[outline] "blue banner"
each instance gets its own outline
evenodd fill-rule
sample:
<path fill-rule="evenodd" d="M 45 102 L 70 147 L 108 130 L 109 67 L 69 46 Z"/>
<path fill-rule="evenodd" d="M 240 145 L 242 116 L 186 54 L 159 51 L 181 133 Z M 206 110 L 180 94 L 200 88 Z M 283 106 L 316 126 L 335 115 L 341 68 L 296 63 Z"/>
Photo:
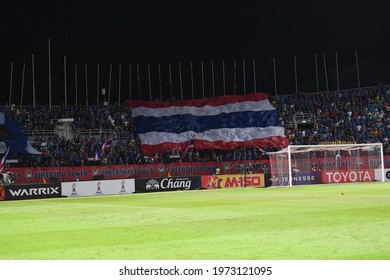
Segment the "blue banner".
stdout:
<path fill-rule="evenodd" d="M 10 152 L 15 153 L 22 153 L 41 154 L 37 150 L 32 147 L 30 142 L 28 141 L 26 137 L 22 132 L 4 113 L 0 112 L 0 142 L 5 142 L 6 146 L 10 148 Z"/>

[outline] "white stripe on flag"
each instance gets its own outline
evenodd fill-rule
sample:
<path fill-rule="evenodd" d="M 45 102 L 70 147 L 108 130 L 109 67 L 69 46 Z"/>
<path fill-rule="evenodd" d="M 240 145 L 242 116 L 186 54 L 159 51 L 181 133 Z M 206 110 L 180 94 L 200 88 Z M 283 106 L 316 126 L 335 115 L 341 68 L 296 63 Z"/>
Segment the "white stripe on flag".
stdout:
<path fill-rule="evenodd" d="M 202 133 L 196 133 L 192 131 L 187 131 L 183 133 L 177 134 L 173 133 L 157 132 L 150 132 L 139 135 L 142 144 L 153 145 L 157 145 L 166 142 L 171 142 L 175 143 L 186 142 L 191 136 L 195 135 L 196 140 L 214 141 L 218 140 L 222 140 L 226 142 L 243 141 L 247 141 L 255 139 L 267 138 L 271 136 L 278 136 L 285 137 L 284 128 L 282 127 L 270 126 L 263 128 L 254 127 L 242 128 L 225 128 L 210 130 L 206 131 Z"/>
<path fill-rule="evenodd" d="M 190 114 L 196 116 L 209 116 L 218 115 L 222 113 L 228 113 L 246 111 L 265 111 L 276 110 L 270 103 L 268 99 L 265 100 L 255 102 L 251 101 L 240 102 L 228 104 L 217 106 L 213 106 L 207 105 L 202 107 L 186 106 L 174 106 L 163 108 L 157 108 L 139 107 L 132 109 L 132 116 L 135 117 L 141 116 L 150 117 L 160 117 L 185 114 Z"/>

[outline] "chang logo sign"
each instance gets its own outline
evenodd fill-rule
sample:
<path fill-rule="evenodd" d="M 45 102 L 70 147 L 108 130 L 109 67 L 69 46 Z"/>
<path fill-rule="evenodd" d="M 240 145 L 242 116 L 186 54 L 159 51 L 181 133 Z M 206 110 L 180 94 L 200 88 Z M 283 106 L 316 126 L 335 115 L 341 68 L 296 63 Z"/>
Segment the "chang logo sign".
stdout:
<path fill-rule="evenodd" d="M 187 190 L 191 189 L 191 180 L 188 178 L 163 178 L 161 182 L 161 189 L 176 189 Z"/>
<path fill-rule="evenodd" d="M 186 190 L 199 189 L 202 185 L 200 176 L 193 177 L 191 176 L 189 177 L 164 177 L 166 178 L 135 179 L 135 192 L 152 192 L 167 191 Z"/>

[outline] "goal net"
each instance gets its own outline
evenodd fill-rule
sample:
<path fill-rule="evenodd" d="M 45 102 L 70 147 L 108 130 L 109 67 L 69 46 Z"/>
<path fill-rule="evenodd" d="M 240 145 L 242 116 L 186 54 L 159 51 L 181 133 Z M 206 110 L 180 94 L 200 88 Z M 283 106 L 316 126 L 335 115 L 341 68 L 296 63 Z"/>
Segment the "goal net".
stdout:
<path fill-rule="evenodd" d="M 330 183 L 366 182 L 378 180 L 384 181 L 384 168 L 383 145 L 379 143 L 371 144 L 351 144 L 329 145 L 292 145 L 280 151 L 276 152 L 268 153 L 270 160 L 272 186 L 286 186 L 312 184 Z"/>

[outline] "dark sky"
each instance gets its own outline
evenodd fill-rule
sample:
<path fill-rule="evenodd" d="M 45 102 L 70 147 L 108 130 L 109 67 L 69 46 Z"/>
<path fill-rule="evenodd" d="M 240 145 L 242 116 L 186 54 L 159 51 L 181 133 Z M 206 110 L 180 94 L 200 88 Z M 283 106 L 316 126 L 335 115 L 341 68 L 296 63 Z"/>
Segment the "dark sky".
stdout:
<path fill-rule="evenodd" d="M 318 57 L 319 89 L 326 90 L 326 84 L 323 59 L 325 54 L 329 89 L 337 90 L 335 53 L 337 53 L 341 89 L 357 87 L 355 49 L 358 53 L 360 80 L 362 87 L 390 82 L 389 36 L 390 32 L 388 1 L 341 0 L 337 1 L 249 1 L 242 0 L 208 1 L 116 0 L 96 1 L 2 1 L 1 16 L 0 104 L 6 104 L 9 98 L 11 65 L 13 61 L 12 101 L 16 104 L 21 104 L 23 63 L 26 63 L 22 104 L 32 104 L 32 68 L 31 57 L 34 53 L 35 67 L 36 101 L 40 104 L 48 104 L 48 37 L 51 41 L 52 91 L 53 103 L 59 104 L 64 102 L 64 76 L 63 55 L 67 56 L 67 87 L 68 103 L 75 103 L 75 63 L 78 68 L 77 94 L 79 103 L 86 103 L 87 91 L 89 104 L 95 103 L 97 98 L 97 65 L 99 64 L 99 88 L 109 88 L 109 69 L 112 64 L 112 74 L 110 98 L 112 102 L 123 101 L 131 96 L 136 99 L 169 98 L 171 94 L 168 63 L 171 63 L 172 83 L 172 94 L 180 99 L 182 91 L 185 98 L 192 98 L 190 62 L 193 62 L 194 98 L 203 97 L 201 61 L 204 67 L 204 85 L 206 97 L 223 94 L 223 60 L 225 64 L 225 93 L 251 93 L 255 90 L 274 94 L 273 57 L 275 57 L 277 73 L 277 89 L 279 94 L 295 93 L 294 54 L 297 62 L 298 91 L 307 92 L 316 91 L 314 55 Z M 139 64 L 140 82 L 138 86 L 137 64 Z M 158 64 L 160 64 L 161 90 L 159 81 Z M 87 65 L 87 87 L 86 91 L 85 65 Z M 121 78 L 119 84 L 119 65 L 121 65 Z M 234 60 L 236 64 L 236 79 L 234 73 Z M 179 62 L 181 69 L 182 85 L 180 79 Z M 213 81 L 212 62 L 214 69 L 214 88 Z M 151 81 L 149 90 L 149 65 Z M 132 68 L 130 87 L 130 64 Z M 255 58 L 255 73 L 252 67 Z"/>

